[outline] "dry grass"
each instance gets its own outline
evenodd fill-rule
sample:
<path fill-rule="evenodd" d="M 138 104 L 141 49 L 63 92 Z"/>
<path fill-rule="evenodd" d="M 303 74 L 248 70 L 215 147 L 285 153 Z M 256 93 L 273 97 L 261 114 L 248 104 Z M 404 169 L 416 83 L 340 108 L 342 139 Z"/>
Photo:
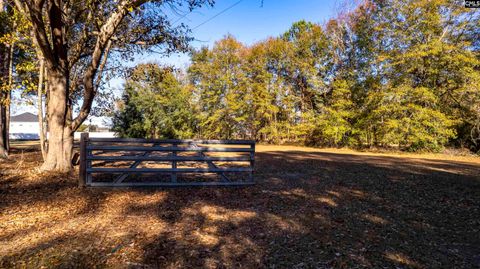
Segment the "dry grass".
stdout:
<path fill-rule="evenodd" d="M 76 187 L 76 175 L 42 174 L 35 170 L 41 161 L 37 151 L 17 151 L 9 161 L 0 161 L 0 267 L 36 268 L 40 267 L 71 268 L 101 267 L 118 268 L 230 268 L 234 267 L 255 268 L 359 268 L 363 267 L 388 268 L 472 268 L 480 266 L 480 158 L 442 155 L 377 154 L 331 149 L 322 150 L 309 148 L 285 146 L 258 146 L 256 168 L 257 186 L 245 188 L 136 189 L 80 189 Z"/>

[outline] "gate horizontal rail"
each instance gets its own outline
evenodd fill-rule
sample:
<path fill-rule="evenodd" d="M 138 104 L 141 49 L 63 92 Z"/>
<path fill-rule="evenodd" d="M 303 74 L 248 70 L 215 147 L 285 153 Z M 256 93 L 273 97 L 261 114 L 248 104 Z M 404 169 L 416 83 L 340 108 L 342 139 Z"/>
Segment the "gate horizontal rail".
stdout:
<path fill-rule="evenodd" d="M 119 146 L 87 146 L 87 150 L 91 150 L 114 151 L 165 151 L 169 152 L 174 151 L 180 152 L 181 151 L 209 152 L 251 152 L 253 149 L 241 148 L 219 148 L 197 147 L 148 147 L 143 147 Z"/>
<path fill-rule="evenodd" d="M 80 161 L 79 186 L 118 187 L 153 186 L 175 187 L 180 186 L 222 186 L 249 185 L 254 184 L 255 141 L 247 140 L 184 140 L 168 139 L 164 140 L 154 139 L 124 138 L 89 138 L 87 133 L 82 133 L 80 143 Z M 178 180 L 177 175 L 189 173 L 213 173 L 220 176 L 220 181 L 197 181 L 191 182 Z M 125 181 L 133 175 L 170 175 L 169 181 Z M 228 164 L 239 162 L 243 164 L 247 163 L 248 167 L 220 167 L 213 162 L 220 162 Z M 117 177 L 107 182 L 97 180 L 93 175 L 110 174 Z M 177 167 L 179 163 L 193 163 L 198 165 L 205 164 L 209 167 Z M 241 180 L 228 178 L 233 173 L 246 173 L 247 177 Z M 166 165 L 169 167 L 138 167 L 146 162 Z M 129 167 L 98 167 L 97 164 L 110 164 L 125 165 L 126 161 Z M 210 153 L 217 154 L 236 154 L 241 156 L 215 156 L 205 155 Z M 192 154 L 185 156 L 179 156 L 179 154 Z M 151 155 L 157 153 L 165 155 Z M 116 155 L 104 155 L 106 154 L 118 154 Z"/>

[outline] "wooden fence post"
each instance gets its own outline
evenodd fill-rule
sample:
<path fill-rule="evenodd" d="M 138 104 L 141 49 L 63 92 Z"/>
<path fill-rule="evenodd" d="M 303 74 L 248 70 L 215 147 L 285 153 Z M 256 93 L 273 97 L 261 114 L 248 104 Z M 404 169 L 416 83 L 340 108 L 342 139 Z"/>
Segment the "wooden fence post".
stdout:
<path fill-rule="evenodd" d="M 87 164 L 86 156 L 87 154 L 87 150 L 86 148 L 88 140 L 89 134 L 84 132 L 82 134 L 81 132 L 80 145 L 80 156 L 79 177 L 79 187 L 83 187 L 86 186 L 86 182 L 87 174 L 86 170 Z"/>

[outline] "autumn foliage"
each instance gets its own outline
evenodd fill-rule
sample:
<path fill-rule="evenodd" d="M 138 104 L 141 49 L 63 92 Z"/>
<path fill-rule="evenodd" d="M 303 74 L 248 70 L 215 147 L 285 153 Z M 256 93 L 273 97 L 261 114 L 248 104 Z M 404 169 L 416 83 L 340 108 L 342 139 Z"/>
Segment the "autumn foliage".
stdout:
<path fill-rule="evenodd" d="M 131 119 L 144 128 L 150 128 L 150 122 L 156 122 L 160 129 L 170 129 L 175 126 L 175 119 L 186 119 L 179 133 L 147 133 L 149 137 L 181 137 L 191 133 L 203 138 L 247 138 L 270 143 L 303 143 L 322 146 L 377 146 L 386 147 L 395 146 L 407 150 L 440 150 L 446 145 L 464 146 L 478 152 L 480 112 L 479 12 L 448 1 L 365 1 L 351 12 L 343 12 L 323 25 L 304 21 L 295 22 L 282 36 L 273 37 L 249 46 L 243 44 L 230 35 L 216 42 L 212 48 L 203 48 L 192 52 L 191 63 L 186 74 L 177 73 L 178 83 L 162 82 L 160 76 L 151 81 L 147 77 L 131 77 L 126 84 L 126 107 L 136 107 L 142 116 Z M 171 95 L 172 101 L 166 108 L 160 99 L 156 104 L 164 110 L 159 114 L 151 113 L 141 104 L 161 98 Z M 150 94 L 143 94 L 145 83 L 152 87 L 163 87 L 154 99 Z M 169 122 L 152 119 L 166 113 Z M 178 103 L 187 94 L 190 100 Z M 134 73 L 146 68 L 140 65 Z M 135 133 L 122 133 L 127 136 L 135 136 Z M 186 109 L 190 111 L 190 116 L 185 116 Z M 166 72 L 157 66 L 157 72 Z M 133 100 L 137 96 L 144 100 Z M 176 112 L 168 113 L 173 107 Z"/>

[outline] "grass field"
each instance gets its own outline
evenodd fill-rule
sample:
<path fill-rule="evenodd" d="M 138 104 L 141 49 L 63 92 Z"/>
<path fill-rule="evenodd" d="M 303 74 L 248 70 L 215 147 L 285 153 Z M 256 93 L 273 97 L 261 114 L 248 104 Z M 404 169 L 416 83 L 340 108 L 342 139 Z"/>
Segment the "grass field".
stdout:
<path fill-rule="evenodd" d="M 11 159 L 0 163 L 0 267 L 63 268 L 109 267 L 114 268 L 362 268 L 474 268 L 480 266 L 480 158 L 450 156 L 438 154 L 421 155 L 407 154 L 379 154 L 331 149 L 324 150 L 289 146 L 257 146 L 256 177 L 258 185 L 245 188 L 129 189 L 77 189 L 77 175 L 43 174 L 35 170 L 42 161 L 38 151 L 30 149 L 32 144 L 17 144 Z"/>

